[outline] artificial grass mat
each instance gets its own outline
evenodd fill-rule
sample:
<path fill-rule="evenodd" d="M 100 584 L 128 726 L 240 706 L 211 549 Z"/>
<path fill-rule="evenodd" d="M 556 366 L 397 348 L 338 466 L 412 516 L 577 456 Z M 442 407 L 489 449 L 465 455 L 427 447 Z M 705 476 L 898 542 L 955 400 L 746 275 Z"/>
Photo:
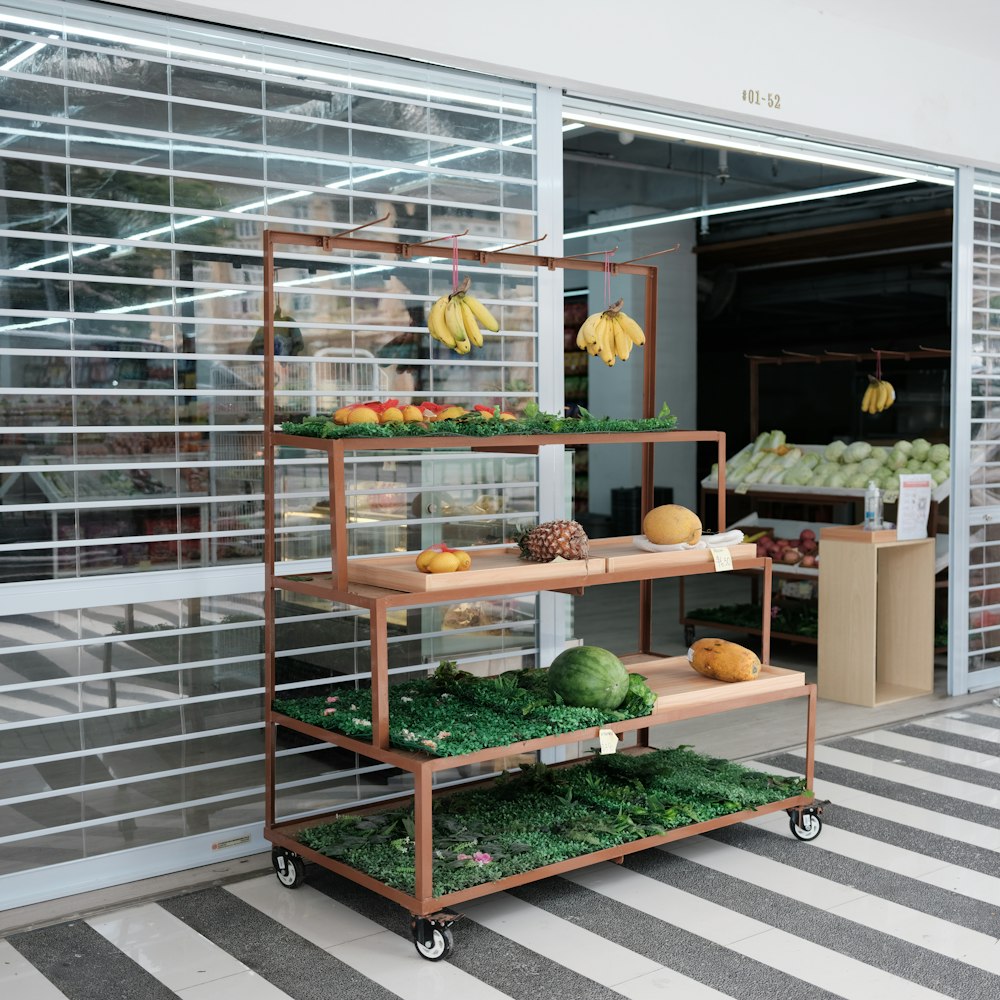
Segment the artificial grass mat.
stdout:
<path fill-rule="evenodd" d="M 433 823 L 433 892 L 438 896 L 708 820 L 806 793 L 804 778 L 769 775 L 729 761 L 704 757 L 683 746 L 641 754 L 597 756 L 585 764 L 553 769 L 541 764 L 522 767 L 520 774 L 502 774 L 490 787 L 452 793 L 435 801 Z M 358 816 L 350 815 L 300 831 L 296 838 L 303 844 L 405 892 L 414 893 L 414 853 L 412 808 L 402 807 Z"/>
<path fill-rule="evenodd" d="M 630 674 L 630 686 L 625 701 L 615 711 L 565 705 L 550 693 L 546 669 L 515 670 L 495 677 L 480 678 L 456 669 L 452 661 L 445 661 L 430 677 L 393 685 L 389 689 L 390 742 L 395 746 L 443 757 L 465 754 L 492 747 L 503 747 L 515 742 L 576 731 L 613 722 L 649 715 L 657 699 L 639 674 Z M 274 710 L 303 722 L 358 738 L 371 739 L 371 692 L 369 688 L 341 690 L 329 695 L 274 700 Z"/>

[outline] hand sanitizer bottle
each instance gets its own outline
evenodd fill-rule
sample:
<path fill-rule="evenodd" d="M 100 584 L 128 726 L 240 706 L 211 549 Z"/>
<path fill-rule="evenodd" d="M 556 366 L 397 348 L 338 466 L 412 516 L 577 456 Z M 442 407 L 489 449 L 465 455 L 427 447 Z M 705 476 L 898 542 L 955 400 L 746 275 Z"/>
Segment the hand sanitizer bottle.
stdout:
<path fill-rule="evenodd" d="M 882 492 L 874 481 L 870 481 L 865 494 L 864 521 L 863 529 L 873 531 L 882 529 Z"/>

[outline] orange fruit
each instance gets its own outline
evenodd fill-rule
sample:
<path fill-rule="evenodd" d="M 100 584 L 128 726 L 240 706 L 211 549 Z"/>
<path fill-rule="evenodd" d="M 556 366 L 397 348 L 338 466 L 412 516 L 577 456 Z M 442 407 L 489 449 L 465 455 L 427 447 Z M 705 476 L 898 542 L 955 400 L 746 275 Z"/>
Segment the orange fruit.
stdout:
<path fill-rule="evenodd" d="M 347 425 L 350 411 L 350 407 L 343 407 L 334 412 L 333 419 L 334 423 L 341 425 Z"/>
<path fill-rule="evenodd" d="M 362 406 L 352 409 L 348 415 L 347 424 L 366 423 L 379 423 L 379 416 L 377 412 L 367 407 Z"/>
<path fill-rule="evenodd" d="M 402 417 L 405 422 L 423 422 L 424 416 L 420 408 L 414 405 L 406 405 L 402 410 Z"/>
<path fill-rule="evenodd" d="M 454 419 L 464 415 L 468 412 L 463 407 L 457 406 L 449 406 L 438 414 L 436 420 L 445 420 Z"/>
<path fill-rule="evenodd" d="M 396 407 L 387 407 L 382 413 L 380 419 L 382 423 L 399 422 L 403 422 L 404 418 L 402 411 Z"/>
<path fill-rule="evenodd" d="M 465 571 L 470 569 L 472 562 L 472 557 L 468 552 L 461 550 L 457 550 L 452 553 L 458 558 L 458 571 Z"/>
<path fill-rule="evenodd" d="M 425 573 L 430 572 L 428 567 L 430 562 L 436 555 L 440 554 L 440 550 L 429 548 L 418 554 L 415 561 L 418 570 Z"/>
<path fill-rule="evenodd" d="M 501 420 L 509 421 L 518 419 L 514 415 L 508 412 L 503 412 L 499 415 Z"/>
<path fill-rule="evenodd" d="M 459 566 L 459 561 L 455 552 L 436 552 L 427 565 L 427 570 L 431 573 L 437 573 L 454 572 L 458 570 Z"/>

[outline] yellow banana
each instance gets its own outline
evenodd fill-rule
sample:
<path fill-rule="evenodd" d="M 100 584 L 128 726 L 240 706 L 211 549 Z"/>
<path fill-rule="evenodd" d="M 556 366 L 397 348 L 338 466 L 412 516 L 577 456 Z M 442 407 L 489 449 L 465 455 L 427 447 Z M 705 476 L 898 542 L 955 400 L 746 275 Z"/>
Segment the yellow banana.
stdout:
<path fill-rule="evenodd" d="M 611 321 L 614 336 L 615 352 L 622 361 L 627 360 L 631 350 L 632 342 L 625 331 L 621 320 L 621 316 L 617 315 Z"/>
<path fill-rule="evenodd" d="M 500 328 L 499 324 L 487 308 L 474 297 L 465 292 L 464 297 L 464 301 L 468 305 L 479 325 L 492 332 L 498 332 Z"/>
<path fill-rule="evenodd" d="M 599 355 L 604 362 L 610 366 L 614 365 L 616 358 L 614 351 L 614 336 L 611 321 L 606 315 L 602 315 L 597 326 L 597 343 Z"/>
<path fill-rule="evenodd" d="M 870 383 L 867 387 L 864 394 L 861 406 L 862 412 L 869 412 L 869 407 L 872 401 L 876 391 L 876 387 L 874 383 Z"/>
<path fill-rule="evenodd" d="M 601 318 L 601 313 L 594 313 L 587 317 L 580 329 L 577 336 L 577 344 L 581 349 L 585 349 L 587 345 L 596 343 L 596 328 L 598 320 Z"/>
<path fill-rule="evenodd" d="M 637 322 L 629 316 L 623 312 L 619 311 L 616 315 L 626 334 L 635 346 L 642 346 L 645 342 L 645 336 L 644 332 Z"/>
<path fill-rule="evenodd" d="M 878 412 L 881 412 L 887 408 L 889 397 L 889 385 L 883 381 L 879 381 L 877 389 L 876 407 Z"/>
<path fill-rule="evenodd" d="M 467 335 L 462 317 L 460 304 L 457 298 L 453 297 L 449 299 L 445 314 L 447 325 L 457 345 L 467 340 Z"/>
<path fill-rule="evenodd" d="M 466 334 L 474 347 L 483 347 L 483 338 L 475 317 L 468 302 L 464 296 L 460 296 L 458 300 L 459 302 L 459 311 L 462 318 Z"/>
<path fill-rule="evenodd" d="M 895 401 L 896 395 L 894 388 L 888 381 L 883 380 L 883 384 L 887 390 L 887 400 L 883 408 L 883 409 L 887 409 L 892 406 Z"/>
<path fill-rule="evenodd" d="M 466 337 L 466 339 L 455 344 L 455 349 L 458 354 L 468 354 L 471 350 L 472 344 Z"/>
<path fill-rule="evenodd" d="M 449 329 L 445 318 L 445 314 L 448 304 L 448 296 L 441 296 L 432 306 L 427 318 L 428 329 L 432 337 L 451 348 L 455 348 L 455 340 Z"/>

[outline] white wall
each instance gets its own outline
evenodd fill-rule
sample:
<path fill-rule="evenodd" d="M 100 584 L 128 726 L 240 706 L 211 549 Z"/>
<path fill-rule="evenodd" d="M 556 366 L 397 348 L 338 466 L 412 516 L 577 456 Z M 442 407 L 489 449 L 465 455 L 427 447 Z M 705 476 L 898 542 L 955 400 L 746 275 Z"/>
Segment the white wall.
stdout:
<path fill-rule="evenodd" d="M 449 0 L 418 5 L 400 0 L 365 3 L 286 0 L 277 8 L 268 0 L 121 0 L 127 6 L 422 59 L 498 75 L 734 121 L 757 123 L 780 132 L 848 140 L 858 145 L 920 155 L 948 163 L 1000 166 L 1000 129 L 995 128 L 995 95 L 1000 78 L 1000 4 L 986 0 L 835 0 L 713 0 L 709 4 L 675 0 L 575 0 L 571 2 L 514 0 L 493 7 Z M 740 96 L 745 88 L 781 93 L 781 111 L 749 107 Z"/>
<path fill-rule="evenodd" d="M 629 260 L 680 243 L 678 252 L 646 262 L 658 265 L 656 409 L 665 401 L 678 419 L 678 429 L 697 428 L 697 351 L 696 292 L 697 262 L 692 250 L 696 242 L 696 223 L 690 220 L 652 228 L 627 231 L 590 240 L 592 250 L 619 244 L 615 260 Z M 642 397 L 642 350 L 636 347 L 627 363 L 618 362 L 611 369 L 595 357 L 589 360 L 588 408 L 597 416 L 634 417 L 640 413 Z M 611 513 L 611 489 L 641 484 L 641 449 L 634 447 L 597 446 L 589 448 L 589 502 L 591 512 Z M 697 510 L 696 446 L 675 444 L 655 449 L 654 482 L 674 489 L 674 501 Z M 611 299 L 625 298 L 624 311 L 643 324 L 644 279 L 613 277 Z M 652 209 L 634 206 L 610 212 L 595 213 L 591 220 L 595 226 L 652 214 Z M 600 273 L 589 273 L 589 309 L 594 312 L 603 306 L 604 280 Z"/>

